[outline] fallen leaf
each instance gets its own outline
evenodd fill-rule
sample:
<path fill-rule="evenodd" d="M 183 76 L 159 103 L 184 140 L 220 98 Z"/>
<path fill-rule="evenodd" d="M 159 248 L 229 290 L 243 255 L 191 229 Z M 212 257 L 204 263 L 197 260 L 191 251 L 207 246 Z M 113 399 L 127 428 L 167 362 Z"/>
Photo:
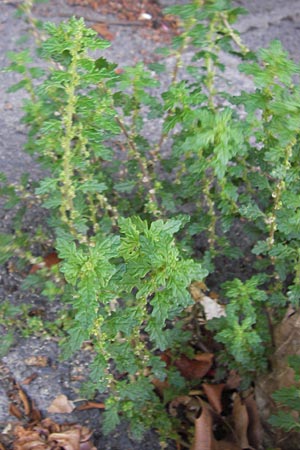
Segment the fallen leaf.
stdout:
<path fill-rule="evenodd" d="M 253 393 L 246 397 L 244 401 L 246 406 L 249 419 L 248 433 L 248 437 L 250 445 L 255 448 L 260 448 L 262 444 L 263 435 L 263 431 L 260 419 L 258 408 Z"/>
<path fill-rule="evenodd" d="M 200 398 L 198 398 L 199 403 L 201 406 L 201 413 L 200 417 L 195 420 L 195 431 L 193 443 L 190 450 L 243 450 L 247 449 L 251 450 L 250 446 L 243 447 L 230 440 L 216 440 L 213 433 L 213 416 L 210 409 L 209 405 Z"/>
<path fill-rule="evenodd" d="M 32 374 L 24 379 L 21 383 L 23 385 L 28 385 L 38 377 L 38 374 L 36 373 L 32 373 Z"/>
<path fill-rule="evenodd" d="M 25 419 L 31 421 L 37 421 L 41 420 L 41 414 L 39 410 L 35 408 L 34 402 L 31 401 L 25 391 L 21 388 L 20 384 L 13 380 L 13 388 L 9 394 L 10 399 L 12 399 L 14 403 L 10 403 L 9 408 L 9 412 L 13 415 L 19 419 Z"/>
<path fill-rule="evenodd" d="M 112 41 L 114 38 L 114 34 L 110 32 L 108 27 L 106 24 L 102 23 L 96 23 L 94 24 L 93 24 L 91 28 L 92 28 L 103 38 L 107 40 Z"/>
<path fill-rule="evenodd" d="M 73 375 L 70 377 L 71 381 L 83 381 L 87 378 L 83 375 Z"/>
<path fill-rule="evenodd" d="M 272 371 L 256 378 L 255 385 L 255 396 L 262 420 L 265 421 L 273 414 L 278 413 L 278 408 L 271 395 L 276 391 L 284 387 L 296 386 L 300 388 L 300 382 L 295 382 L 295 373 L 288 363 L 288 359 L 290 355 L 300 355 L 300 310 L 293 314 L 289 310 L 284 319 L 279 324 L 274 327 L 273 335 L 275 351 L 273 351 L 270 360 Z"/>
<path fill-rule="evenodd" d="M 48 435 L 52 433 L 59 432 L 64 428 L 64 425 L 60 425 L 53 421 L 51 418 L 48 417 L 44 419 L 37 425 L 44 430 L 46 430 L 48 431 Z M 67 427 L 66 429 L 68 429 Z M 70 426 L 69 427 L 70 429 Z"/>
<path fill-rule="evenodd" d="M 31 401 L 31 409 L 30 416 L 29 416 L 31 421 L 33 422 L 37 422 L 41 421 L 42 417 L 40 410 L 35 407 L 35 405 L 34 401 Z"/>
<path fill-rule="evenodd" d="M 216 300 L 211 298 L 211 297 L 204 295 L 200 301 L 199 301 L 203 307 L 205 316 L 207 320 L 210 320 L 214 318 L 219 318 L 225 316 L 226 316 L 225 307 L 224 305 L 220 305 Z"/>
<path fill-rule="evenodd" d="M 89 401 L 85 403 L 76 407 L 75 409 L 76 411 L 80 411 L 92 409 L 105 409 L 105 404 L 100 402 L 95 402 Z"/>
<path fill-rule="evenodd" d="M 16 387 L 18 390 L 18 394 L 21 401 L 23 405 L 24 411 L 26 416 L 29 416 L 31 411 L 31 406 L 29 398 L 25 392 L 20 386 L 17 382 Z"/>
<path fill-rule="evenodd" d="M 36 355 L 38 356 L 32 356 L 28 358 L 24 359 L 25 364 L 28 366 L 46 367 L 50 365 L 50 361 L 48 357 L 40 355 Z"/>
<path fill-rule="evenodd" d="M 74 429 L 73 427 L 73 429 L 66 431 L 63 433 L 56 433 L 50 434 L 49 439 L 48 437 L 49 442 L 53 442 L 53 443 L 57 444 L 57 446 L 64 449 L 65 450 L 80 450 L 80 429 Z"/>
<path fill-rule="evenodd" d="M 191 450 L 215 450 L 215 441 L 212 430 L 213 420 L 208 406 L 203 400 L 199 399 L 200 404 L 202 409 L 200 417 L 195 420 L 195 429 L 194 440 L 192 445 Z"/>
<path fill-rule="evenodd" d="M 92 432 L 87 428 L 83 426 L 70 424 L 60 425 L 48 418 L 38 423 L 31 426 L 29 424 L 27 427 L 17 426 L 14 431 L 16 439 L 13 443 L 13 449 L 16 450 L 91 450 L 96 450 L 91 441 Z"/>
<path fill-rule="evenodd" d="M 236 394 L 235 393 L 233 403 L 233 409 L 232 413 L 234 425 L 235 434 L 237 438 L 239 444 L 242 449 L 246 449 L 250 448 L 249 442 L 248 440 L 247 433 L 249 422 L 249 418 L 246 406 L 242 401 L 240 395 Z"/>
<path fill-rule="evenodd" d="M 220 415 L 223 409 L 222 402 L 222 393 L 224 389 L 225 385 L 226 384 L 210 384 L 204 383 L 203 382 L 202 387 L 212 408 Z"/>
<path fill-rule="evenodd" d="M 195 420 L 195 417 L 199 411 L 200 408 L 198 399 L 195 398 L 191 396 L 186 395 L 182 395 L 177 397 L 170 402 L 169 407 L 169 412 L 171 416 L 176 417 L 178 414 L 178 409 L 181 405 L 189 409 L 190 412 L 193 411 L 193 420 Z M 189 417 L 190 419 L 190 414 Z"/>
<path fill-rule="evenodd" d="M 207 287 L 204 282 L 200 281 L 194 281 L 190 286 L 190 291 L 191 295 L 195 301 L 197 301 L 201 299 L 204 294 L 205 291 L 207 291 Z"/>
<path fill-rule="evenodd" d="M 175 360 L 174 364 L 177 368 L 183 377 L 187 379 L 199 379 L 204 377 L 208 373 L 212 366 L 213 362 L 214 355 L 210 353 L 204 353 L 195 355 L 193 359 L 188 358 L 183 354 L 179 359 Z"/>
<path fill-rule="evenodd" d="M 23 415 L 21 411 L 17 406 L 12 403 L 10 403 L 9 406 L 9 414 L 14 416 L 19 419 L 22 419 Z"/>
<path fill-rule="evenodd" d="M 206 319 L 210 320 L 214 318 L 219 318 L 226 315 L 225 310 L 225 305 L 220 305 L 217 301 L 217 295 L 213 292 L 213 298 L 205 295 L 203 291 L 206 290 L 206 286 L 199 282 L 193 282 L 190 287 L 190 292 L 193 299 L 201 304 L 203 308 Z"/>
<path fill-rule="evenodd" d="M 251 450 L 250 448 L 248 449 L 243 449 L 239 446 L 231 441 L 222 440 L 220 441 L 215 441 L 215 446 L 213 450 Z"/>
<path fill-rule="evenodd" d="M 47 444 L 39 432 L 32 430 L 26 430 L 24 427 L 18 426 L 14 430 L 16 438 L 13 444 L 13 449 L 16 450 L 47 450 L 48 446 Z"/>
<path fill-rule="evenodd" d="M 53 266 L 58 264 L 61 260 L 58 256 L 56 252 L 51 252 L 43 258 L 43 262 L 36 264 L 32 265 L 32 266 L 29 272 L 30 274 L 34 274 L 35 273 L 39 270 L 45 267 L 50 269 Z"/>
<path fill-rule="evenodd" d="M 62 414 L 67 413 L 71 413 L 75 408 L 75 407 L 74 403 L 69 400 L 66 396 L 62 394 L 55 398 L 47 410 L 50 413 L 60 413 Z"/>

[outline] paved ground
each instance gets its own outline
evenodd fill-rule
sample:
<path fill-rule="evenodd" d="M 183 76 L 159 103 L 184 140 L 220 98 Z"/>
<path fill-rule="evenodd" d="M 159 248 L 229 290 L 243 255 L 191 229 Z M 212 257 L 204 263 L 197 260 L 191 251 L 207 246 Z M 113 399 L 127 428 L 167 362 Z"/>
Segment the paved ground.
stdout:
<path fill-rule="evenodd" d="M 279 38 L 295 60 L 300 61 L 300 0 L 238 0 L 234 3 L 248 8 L 250 14 L 241 18 L 238 26 L 243 38 L 252 49 L 267 45 L 269 41 L 275 38 Z M 10 180 L 15 180 L 24 170 L 30 170 L 32 176 L 38 176 L 39 170 L 37 166 L 33 165 L 30 157 L 21 151 L 26 138 L 26 131 L 19 121 L 21 114 L 22 93 L 7 94 L 6 90 L 16 78 L 15 74 L 0 73 L 0 170 L 8 174 Z M 150 40 L 141 39 L 138 33 L 130 27 L 121 27 L 115 30 L 116 36 L 109 51 L 109 58 L 123 65 L 130 64 L 138 59 L 151 53 L 154 44 Z M 16 7 L 14 1 L 0 0 L 0 32 L 3 37 L 0 42 L 0 67 L 7 65 L 6 51 L 18 50 L 18 41 L 24 33 L 26 28 L 22 22 L 14 17 Z M 38 9 L 46 20 L 53 20 L 58 21 L 68 15 L 79 14 L 82 10 L 85 15 L 87 9 L 76 7 L 68 7 L 63 0 L 51 0 L 45 5 L 40 5 Z M 164 6 L 181 2 L 177 0 L 160 0 Z M 232 71 L 231 74 L 234 84 L 236 71 Z M 99 15 L 93 13 L 93 18 L 103 18 Z M 180 1 L 186 4 L 185 0 Z"/>

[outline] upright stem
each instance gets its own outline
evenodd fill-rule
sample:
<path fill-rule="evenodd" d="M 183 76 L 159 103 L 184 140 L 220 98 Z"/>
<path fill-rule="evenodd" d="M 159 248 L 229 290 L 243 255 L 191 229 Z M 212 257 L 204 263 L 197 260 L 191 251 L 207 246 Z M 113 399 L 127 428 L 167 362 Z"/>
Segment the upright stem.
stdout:
<path fill-rule="evenodd" d="M 77 71 L 77 62 L 79 58 L 79 54 L 82 44 L 82 33 L 79 29 L 75 37 L 75 42 L 74 46 L 71 50 L 71 54 L 72 60 L 69 67 L 70 81 L 65 87 L 65 91 L 67 95 L 67 103 L 62 118 L 62 123 L 64 130 L 64 135 L 62 136 L 61 143 L 63 151 L 62 162 L 62 167 L 63 169 L 60 175 L 62 202 L 60 209 L 62 219 L 69 227 L 73 235 L 75 231 L 73 225 L 73 221 L 76 217 L 76 213 L 73 202 L 75 195 L 75 188 L 72 179 L 74 172 L 72 161 L 72 142 L 76 134 L 76 130 L 73 123 L 73 118 L 76 112 L 76 104 L 77 100 L 76 91 L 80 81 Z"/>
<path fill-rule="evenodd" d="M 269 230 L 269 236 L 267 240 L 269 248 L 270 250 L 273 246 L 275 241 L 275 233 L 277 229 L 276 216 L 277 211 L 281 209 L 282 203 L 282 194 L 285 190 L 286 186 L 285 181 L 287 173 L 290 167 L 290 160 L 292 153 L 293 148 L 297 142 L 297 140 L 295 136 L 286 147 L 285 150 L 285 156 L 282 167 L 282 177 L 277 183 L 271 195 L 274 200 L 273 204 L 273 208 L 271 212 L 267 217 L 266 222 L 268 226 Z"/>
<path fill-rule="evenodd" d="M 151 211 L 154 213 L 159 211 L 157 197 L 156 199 L 156 194 L 154 186 L 153 186 L 146 159 L 141 156 L 135 145 L 134 141 L 128 132 L 125 125 L 118 116 L 115 116 L 115 120 L 120 127 L 126 138 L 131 151 L 132 155 L 138 163 L 141 171 L 141 180 L 147 189 L 151 205 L 154 209 Z"/>

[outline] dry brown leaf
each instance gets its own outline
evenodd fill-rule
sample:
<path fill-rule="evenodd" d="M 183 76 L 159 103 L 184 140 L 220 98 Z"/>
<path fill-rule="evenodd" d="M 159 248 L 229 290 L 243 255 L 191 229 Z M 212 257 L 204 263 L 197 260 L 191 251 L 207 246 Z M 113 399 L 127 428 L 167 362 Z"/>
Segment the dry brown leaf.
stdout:
<path fill-rule="evenodd" d="M 38 377 L 38 374 L 36 373 L 32 373 L 31 375 L 27 377 L 22 381 L 21 382 L 22 385 L 28 385 Z"/>
<path fill-rule="evenodd" d="M 165 352 L 161 354 L 161 359 L 165 362 L 167 367 L 174 366 L 178 369 L 182 376 L 188 379 L 196 379 L 201 378 L 206 375 L 212 366 L 214 357 L 214 355 L 210 353 L 205 353 L 197 354 L 191 359 L 184 355 L 182 355 L 173 362 L 172 357 L 169 351 L 165 351 Z"/>
<path fill-rule="evenodd" d="M 210 384 L 204 383 L 203 382 L 202 387 L 212 408 L 220 415 L 223 409 L 222 402 L 222 393 L 224 389 L 225 385 L 226 384 Z"/>
<path fill-rule="evenodd" d="M 212 428 L 213 422 L 211 414 L 208 405 L 200 399 L 199 400 L 202 409 L 200 417 L 195 420 L 195 431 L 194 440 L 192 445 L 191 450 L 215 450 L 215 440 L 213 434 Z"/>
<path fill-rule="evenodd" d="M 105 404 L 101 402 L 97 402 L 89 401 L 85 403 L 76 407 L 75 409 L 78 411 L 80 411 L 92 409 L 105 409 Z"/>
<path fill-rule="evenodd" d="M 249 420 L 248 433 L 248 437 L 250 445 L 255 448 L 260 448 L 262 444 L 263 435 L 263 431 L 257 406 L 253 393 L 251 393 L 244 401 L 247 409 Z"/>
<path fill-rule="evenodd" d="M 53 266 L 58 264 L 61 260 L 58 256 L 56 252 L 51 252 L 43 258 L 43 262 L 36 264 L 32 265 L 32 266 L 29 272 L 31 274 L 33 274 L 39 270 L 45 267 L 50 268 Z"/>
<path fill-rule="evenodd" d="M 102 23 L 97 23 L 93 24 L 91 28 L 92 28 L 104 39 L 111 41 L 114 39 L 114 34 L 110 32 L 108 27 L 106 24 Z"/>
<path fill-rule="evenodd" d="M 242 401 L 239 395 L 235 393 L 233 403 L 233 409 L 232 413 L 234 425 L 235 434 L 237 438 L 239 444 L 242 449 L 246 449 L 250 447 L 247 435 L 247 432 L 249 423 L 249 419 L 247 410 L 246 406 Z"/>
<path fill-rule="evenodd" d="M 187 395 L 183 395 L 177 397 L 170 402 L 169 407 L 169 412 L 171 416 L 176 417 L 178 414 L 178 408 L 181 404 L 182 405 L 190 410 L 189 411 L 193 410 L 193 420 L 195 420 L 195 416 L 197 416 L 197 412 L 198 412 L 200 408 L 198 399 L 195 398 Z"/>
<path fill-rule="evenodd" d="M 76 428 L 73 428 L 73 429 L 65 431 L 64 433 L 54 433 L 49 435 L 48 441 L 57 444 L 57 445 L 65 450 L 80 450 L 80 440 L 81 436 L 80 429 Z"/>
<path fill-rule="evenodd" d="M 42 418 L 42 416 L 40 410 L 35 407 L 35 404 L 32 400 L 31 405 L 31 410 L 30 415 L 29 417 L 32 422 L 40 422 Z"/>
<path fill-rule="evenodd" d="M 47 444 L 42 436 L 40 436 L 39 432 L 32 430 L 27 430 L 21 426 L 17 426 L 15 430 L 16 439 L 13 444 L 13 450 L 46 450 L 49 448 Z"/>
<path fill-rule="evenodd" d="M 83 381 L 87 378 L 83 375 L 72 375 L 70 378 L 71 381 Z"/>
<path fill-rule="evenodd" d="M 272 356 L 272 366 L 275 372 L 276 370 L 276 380 L 277 384 L 276 389 L 279 389 L 283 387 L 288 387 L 295 384 L 294 371 L 287 363 L 287 358 L 291 355 L 300 355 L 300 311 L 287 315 L 285 318 L 280 324 L 275 327 L 274 334 L 275 347 L 276 349 Z"/>
<path fill-rule="evenodd" d="M 50 413 L 60 413 L 58 414 L 71 413 L 75 408 L 75 406 L 73 402 L 69 400 L 66 396 L 62 394 L 55 398 L 47 410 Z"/>
<path fill-rule="evenodd" d="M 245 450 L 240 447 L 240 446 L 230 441 L 222 440 L 220 441 L 215 441 L 215 445 L 214 450 Z M 252 449 L 248 449 L 246 450 L 250 450 Z"/>
<path fill-rule="evenodd" d="M 96 450 L 91 441 L 91 437 L 93 433 L 87 428 L 83 426 L 76 425 L 64 431 L 62 426 L 62 431 L 50 434 L 48 441 L 57 444 L 61 449 L 61 447 L 65 450 Z"/>
<path fill-rule="evenodd" d="M 207 291 L 207 287 L 204 282 L 194 281 L 190 286 L 189 290 L 192 297 L 195 301 L 199 301 L 203 296 L 205 291 Z"/>
<path fill-rule="evenodd" d="M 57 432 L 60 432 L 63 427 L 63 425 L 60 425 L 58 424 L 48 417 L 44 419 L 39 424 L 42 429 L 46 429 L 48 431 L 48 435 L 49 434 Z"/>
<path fill-rule="evenodd" d="M 33 405 L 25 391 L 21 387 L 19 383 L 12 379 L 12 383 L 13 387 L 9 392 L 9 397 L 12 401 L 9 407 L 9 413 L 20 419 L 28 419 L 32 420 L 37 417 L 39 420 L 40 416 L 36 414 Z"/>
<path fill-rule="evenodd" d="M 84 442 L 80 443 L 80 450 L 97 450 L 89 440 L 88 442 Z"/>
<path fill-rule="evenodd" d="M 48 417 L 46 419 L 28 422 L 26 426 L 16 425 L 13 431 L 15 439 L 12 443 L 12 449 L 15 450 L 96 450 L 92 443 L 91 438 L 93 433 L 86 427 L 76 424 L 58 424 Z"/>
<path fill-rule="evenodd" d="M 23 360 L 27 366 L 29 366 L 46 367 L 50 365 L 50 362 L 48 357 L 41 355 L 34 355 Z"/>
<path fill-rule="evenodd" d="M 26 416 L 29 416 L 31 411 L 31 406 L 29 398 L 25 392 L 20 386 L 17 382 L 16 387 L 18 390 L 18 394 L 21 401 L 23 405 L 24 411 Z"/>
<path fill-rule="evenodd" d="M 292 314 L 288 313 L 281 323 L 274 327 L 274 342 L 275 350 L 272 354 L 270 363 L 272 367 L 272 371 L 266 375 L 261 376 L 255 380 L 255 397 L 261 417 L 263 421 L 268 420 L 271 414 L 276 414 L 277 410 L 276 404 L 272 398 L 272 394 L 276 391 L 284 387 L 289 387 L 295 385 L 300 387 L 300 383 L 296 384 L 294 370 L 288 364 L 288 357 L 291 355 L 300 355 L 300 310 Z"/>
<path fill-rule="evenodd" d="M 183 354 L 179 359 L 175 360 L 174 364 L 177 368 L 183 377 L 187 379 L 199 379 L 204 377 L 208 373 L 212 366 L 213 362 L 214 355 L 210 353 L 204 353 L 195 355 L 193 359 L 188 358 Z"/>
<path fill-rule="evenodd" d="M 10 403 L 9 406 L 9 414 L 14 416 L 19 419 L 22 419 L 23 415 L 23 414 L 19 408 L 15 405 L 12 403 Z"/>

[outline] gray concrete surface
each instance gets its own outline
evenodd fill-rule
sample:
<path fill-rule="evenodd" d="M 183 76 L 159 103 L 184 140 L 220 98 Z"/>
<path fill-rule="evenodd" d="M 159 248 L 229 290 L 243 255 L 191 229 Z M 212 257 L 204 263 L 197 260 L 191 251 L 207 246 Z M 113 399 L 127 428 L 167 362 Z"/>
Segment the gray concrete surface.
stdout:
<path fill-rule="evenodd" d="M 241 33 L 242 37 L 250 48 L 256 49 L 261 46 L 265 46 L 273 39 L 280 39 L 285 47 L 296 61 L 300 61 L 300 0 L 236 0 L 235 4 L 249 9 L 249 14 L 240 18 L 237 27 Z M 26 139 L 26 128 L 20 123 L 22 98 L 25 94 L 21 91 L 14 94 L 7 94 L 6 90 L 17 78 L 16 74 L 0 72 L 0 171 L 5 172 L 12 181 L 16 181 L 22 172 L 30 171 L 32 178 L 40 176 L 40 169 L 22 149 Z M 109 58 L 123 65 L 132 64 L 140 58 L 146 58 L 158 44 L 146 39 L 141 39 L 140 34 L 130 27 L 121 27 L 114 30 L 116 35 L 109 50 Z M 19 39 L 26 33 L 26 25 L 19 19 L 15 18 L 16 5 L 18 1 L 1 0 L 0 5 L 0 32 L 2 36 L 0 43 L 0 67 L 4 67 L 8 62 L 6 52 L 20 49 Z M 62 0 L 49 0 L 48 3 L 39 5 L 36 9 L 42 19 L 58 21 L 64 19 L 67 15 L 86 13 L 86 8 L 70 7 Z M 241 79 L 236 70 L 234 59 L 229 59 L 228 63 L 232 84 L 240 83 Z M 187 0 L 160 0 L 163 6 L 187 2 Z M 100 14 L 92 13 L 95 20 L 103 18 Z"/>
<path fill-rule="evenodd" d="M 249 9 L 249 14 L 241 17 L 237 27 L 241 33 L 242 37 L 250 48 L 256 49 L 261 46 L 265 46 L 273 39 L 280 39 L 285 47 L 296 61 L 300 61 L 300 0 L 236 0 L 235 4 Z M 22 98 L 25 94 L 21 91 L 14 94 L 7 94 L 6 90 L 17 78 L 15 74 L 0 72 L 0 171 L 5 172 L 12 181 L 16 181 L 22 172 L 30 171 L 32 178 L 40 176 L 40 170 L 38 166 L 32 163 L 32 159 L 21 150 L 26 140 L 26 128 L 20 123 Z M 123 65 L 132 64 L 140 58 L 144 58 L 152 52 L 154 44 L 150 40 L 142 39 L 132 28 L 121 27 L 114 30 L 116 34 L 109 52 L 109 58 Z M 2 36 L 0 43 L 0 67 L 4 67 L 8 63 L 6 52 L 20 49 L 19 39 L 26 33 L 26 25 L 20 20 L 15 18 L 15 12 L 18 1 L 0 0 L 0 32 Z M 36 10 L 42 19 L 58 21 L 64 19 L 67 15 L 86 13 L 86 9 L 78 7 L 70 7 L 62 0 L 49 0 L 48 3 L 39 5 Z M 230 59 L 228 64 L 233 85 L 241 82 L 235 67 L 234 60 Z M 187 0 L 160 0 L 163 6 L 187 2 Z M 100 14 L 92 13 L 95 20 L 103 18 Z"/>

